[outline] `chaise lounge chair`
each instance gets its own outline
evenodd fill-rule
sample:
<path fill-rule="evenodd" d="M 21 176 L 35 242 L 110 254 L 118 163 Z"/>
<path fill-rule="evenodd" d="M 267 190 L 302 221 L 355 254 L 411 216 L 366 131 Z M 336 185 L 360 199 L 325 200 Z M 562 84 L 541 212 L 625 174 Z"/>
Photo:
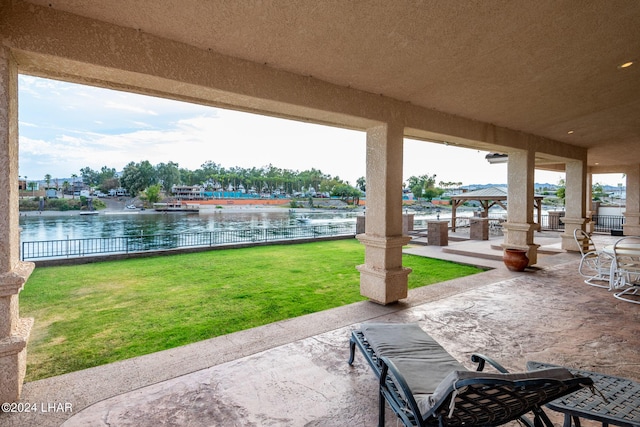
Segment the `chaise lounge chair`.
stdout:
<path fill-rule="evenodd" d="M 563 368 L 546 369 L 532 372 L 510 374 L 500 364 L 485 356 L 475 353 L 470 360 L 478 364 L 477 371 L 470 371 L 458 362 L 416 324 L 372 324 L 363 324 L 351 335 L 349 364 L 353 365 L 356 345 L 360 349 L 379 380 L 379 427 L 385 426 L 385 401 L 405 426 L 459 427 L 496 426 L 519 419 L 529 427 L 554 427 L 540 406 L 584 387 L 593 387 L 593 382 L 590 378 L 575 376 Z M 491 364 L 499 373 L 482 373 L 486 363 Z M 533 423 L 523 415 L 531 411 L 534 417 Z"/>

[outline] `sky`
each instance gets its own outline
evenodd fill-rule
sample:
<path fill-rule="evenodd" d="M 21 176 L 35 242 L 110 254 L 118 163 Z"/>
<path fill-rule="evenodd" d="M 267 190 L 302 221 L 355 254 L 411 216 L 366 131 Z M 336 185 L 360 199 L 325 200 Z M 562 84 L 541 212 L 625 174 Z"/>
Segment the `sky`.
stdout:
<path fill-rule="evenodd" d="M 43 180 L 46 173 L 54 178 L 69 178 L 73 174 L 80 175 L 80 169 L 86 166 L 98 171 L 104 166 L 121 171 L 127 163 L 147 160 L 153 165 L 173 161 L 183 168 L 195 170 L 208 160 L 225 167 L 259 168 L 270 164 L 279 168 L 300 171 L 314 168 L 355 185 L 357 179 L 366 175 L 365 132 L 263 116 L 41 78 L 19 75 L 19 176 L 30 180 Z M 507 164 L 489 164 L 485 159 L 486 152 L 405 139 L 403 177 L 405 181 L 411 176 L 436 175 L 436 182 L 460 182 L 464 185 L 479 184 L 507 184 Z M 535 182 L 557 184 L 565 175 L 558 172 L 536 171 Z M 594 175 L 594 183 L 614 185 L 624 181 L 621 174 Z"/>

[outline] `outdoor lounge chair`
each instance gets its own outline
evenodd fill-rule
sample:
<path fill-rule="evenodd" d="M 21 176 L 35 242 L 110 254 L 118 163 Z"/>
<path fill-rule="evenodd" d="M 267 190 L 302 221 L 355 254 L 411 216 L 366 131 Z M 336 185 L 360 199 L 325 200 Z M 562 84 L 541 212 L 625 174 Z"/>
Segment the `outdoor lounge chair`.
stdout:
<path fill-rule="evenodd" d="M 477 371 L 470 371 L 458 362 L 416 324 L 372 324 L 362 324 L 361 329 L 352 332 L 349 364 L 353 365 L 356 344 L 360 349 L 379 380 L 379 427 L 384 426 L 386 402 L 405 426 L 471 427 L 476 426 L 496 426 L 519 419 L 530 427 L 554 426 L 540 406 L 546 403 L 587 386 L 592 387 L 592 379 L 573 375 L 564 368 L 547 369 L 525 373 L 510 374 L 500 365 L 486 356 L 473 354 L 471 360 L 478 364 Z M 500 373 L 482 373 L 486 362 L 495 367 Z M 523 415 L 531 411 L 534 416 L 533 423 Z"/>
<path fill-rule="evenodd" d="M 590 236 L 584 231 L 580 229 L 574 229 L 574 238 L 577 244 L 581 254 L 581 260 L 579 266 L 579 273 L 586 278 L 584 282 L 592 286 L 605 288 L 609 288 L 611 264 L 613 260 L 612 256 L 604 252 L 598 250 Z M 596 282 L 603 282 L 601 283 L 593 283 Z"/>

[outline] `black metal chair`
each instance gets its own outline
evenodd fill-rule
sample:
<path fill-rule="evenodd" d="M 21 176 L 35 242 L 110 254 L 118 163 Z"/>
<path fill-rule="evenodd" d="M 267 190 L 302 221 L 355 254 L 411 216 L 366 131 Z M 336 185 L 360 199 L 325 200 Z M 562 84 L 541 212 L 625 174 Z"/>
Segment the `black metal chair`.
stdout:
<path fill-rule="evenodd" d="M 558 368 L 511 374 L 502 366 L 488 357 L 478 354 L 472 355 L 472 361 L 478 364 L 476 372 L 467 370 L 415 324 L 367 325 L 368 331 L 357 330 L 352 333 L 349 364 L 353 364 L 355 347 L 359 347 L 379 380 L 379 427 L 384 426 L 386 403 L 405 426 L 462 427 L 498 426 L 514 420 L 519 420 L 529 427 L 554 427 L 541 406 L 562 396 L 594 384 L 590 378 L 572 375 L 566 368 Z M 393 334 L 389 341 L 376 342 L 378 332 Z M 492 365 L 499 373 L 482 372 L 486 363 Z M 443 375 L 448 368 L 457 364 L 461 367 Z M 405 355 L 401 343 L 406 336 L 407 342 Z M 525 417 L 527 413 L 533 413 L 533 421 Z M 427 351 L 419 351 L 422 345 Z M 384 357 L 378 351 L 390 355 Z M 428 378 L 431 371 L 434 378 Z"/>

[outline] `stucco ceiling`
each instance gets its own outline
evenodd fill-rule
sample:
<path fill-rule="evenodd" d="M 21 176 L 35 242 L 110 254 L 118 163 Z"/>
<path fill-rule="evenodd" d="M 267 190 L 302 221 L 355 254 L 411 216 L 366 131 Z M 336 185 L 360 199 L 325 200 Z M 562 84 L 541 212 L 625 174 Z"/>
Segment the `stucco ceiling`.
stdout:
<path fill-rule="evenodd" d="M 396 0 L 270 0 L 238 1 L 218 0 L 113 0 L 89 2 L 85 0 L 31 0 L 36 4 L 115 24 L 303 75 L 309 75 L 328 82 L 390 97 L 417 105 L 589 148 L 589 165 L 640 164 L 640 0 Z M 630 68 L 619 68 L 620 63 L 636 60 Z"/>

